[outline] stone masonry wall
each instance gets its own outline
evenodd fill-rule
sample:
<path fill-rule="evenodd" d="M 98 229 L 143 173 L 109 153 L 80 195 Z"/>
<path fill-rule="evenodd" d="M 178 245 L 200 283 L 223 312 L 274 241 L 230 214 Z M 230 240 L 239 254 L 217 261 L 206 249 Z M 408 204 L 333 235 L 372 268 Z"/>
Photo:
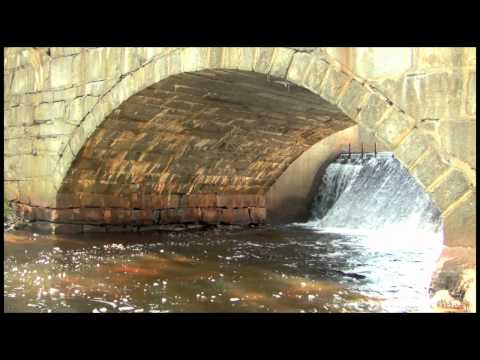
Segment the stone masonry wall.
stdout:
<path fill-rule="evenodd" d="M 443 213 L 446 225 L 446 243 L 475 246 L 475 192 L 475 141 L 472 137 L 476 113 L 475 74 L 476 57 L 471 50 L 404 49 L 400 50 L 308 48 L 5 48 L 4 53 L 4 160 L 5 195 L 10 200 L 29 207 L 57 208 L 58 195 L 72 163 L 86 143 L 112 111 L 136 93 L 173 75 L 209 69 L 223 69 L 249 71 L 270 76 L 279 81 L 305 88 L 337 107 L 359 125 L 360 133 L 391 149 L 423 186 Z M 410 57 L 410 67 L 406 66 Z"/>

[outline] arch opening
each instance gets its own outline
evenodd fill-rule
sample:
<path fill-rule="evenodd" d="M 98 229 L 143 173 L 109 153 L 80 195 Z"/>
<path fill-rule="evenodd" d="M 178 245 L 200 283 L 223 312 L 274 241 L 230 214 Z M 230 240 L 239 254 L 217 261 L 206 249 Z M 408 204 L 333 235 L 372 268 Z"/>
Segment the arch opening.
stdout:
<path fill-rule="evenodd" d="M 92 225 L 152 225 L 176 223 L 216 223 L 237 224 L 264 223 L 266 218 L 265 193 L 292 162 L 315 143 L 337 132 L 353 126 L 354 122 L 338 108 L 306 89 L 281 80 L 256 73 L 236 70 L 206 70 L 197 72 L 174 75 L 143 90 L 126 100 L 106 118 L 87 141 L 72 164 L 58 192 L 57 199 L 57 221 L 82 223 Z"/>

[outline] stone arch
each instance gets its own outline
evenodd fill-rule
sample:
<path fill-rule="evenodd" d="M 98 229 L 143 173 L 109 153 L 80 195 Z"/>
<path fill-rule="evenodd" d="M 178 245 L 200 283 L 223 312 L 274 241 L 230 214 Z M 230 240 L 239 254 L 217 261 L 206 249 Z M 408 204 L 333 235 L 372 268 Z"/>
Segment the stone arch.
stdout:
<path fill-rule="evenodd" d="M 73 161 L 84 144 L 97 127 L 108 115 L 128 98 L 151 85 L 176 74 L 212 69 L 227 69 L 250 71 L 284 81 L 287 86 L 291 84 L 305 88 L 338 107 L 379 143 L 394 151 L 397 157 L 419 181 L 438 206 L 446 220 L 458 224 L 458 218 L 464 218 L 463 214 L 471 212 L 475 202 L 475 187 L 474 174 L 460 163 L 454 161 L 441 150 L 437 140 L 427 127 L 407 114 L 368 82 L 352 73 L 347 68 L 328 56 L 321 48 L 314 49 L 292 48 L 169 48 L 156 55 L 151 56 L 137 68 L 130 72 L 123 73 L 116 78 L 109 90 L 99 96 L 98 100 L 82 118 L 67 141 L 67 146 L 60 150 L 59 157 L 52 172 L 53 187 L 58 190 Z M 88 63 L 93 68 L 92 72 L 95 76 L 97 64 Z M 82 64 L 73 65 L 73 71 Z M 107 60 L 101 59 L 99 67 Z M 59 83 L 52 78 L 52 83 Z M 109 59 L 114 62 L 119 60 Z"/>

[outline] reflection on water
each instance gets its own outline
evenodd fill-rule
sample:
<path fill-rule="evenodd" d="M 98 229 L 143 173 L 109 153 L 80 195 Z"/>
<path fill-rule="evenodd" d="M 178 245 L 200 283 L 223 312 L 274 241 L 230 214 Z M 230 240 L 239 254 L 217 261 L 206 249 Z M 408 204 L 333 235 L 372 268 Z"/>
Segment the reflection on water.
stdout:
<path fill-rule="evenodd" d="M 396 312 L 429 311 L 427 289 L 435 257 L 428 248 L 411 249 L 379 249 L 371 246 L 364 236 L 320 232 L 307 224 L 232 231 L 200 231 L 180 233 L 100 234 L 62 236 L 54 235 L 34 237 L 31 233 L 18 232 L 6 234 L 4 246 L 4 312 L 10 312 L 371 312 L 392 311 Z"/>

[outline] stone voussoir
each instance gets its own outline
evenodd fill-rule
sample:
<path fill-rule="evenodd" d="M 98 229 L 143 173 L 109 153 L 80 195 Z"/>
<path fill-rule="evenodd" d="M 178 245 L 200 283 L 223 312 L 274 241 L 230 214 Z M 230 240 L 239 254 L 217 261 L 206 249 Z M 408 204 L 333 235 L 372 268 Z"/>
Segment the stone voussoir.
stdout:
<path fill-rule="evenodd" d="M 468 191 L 471 190 L 471 185 L 463 172 L 451 167 L 450 172 L 434 183 L 433 187 L 434 188 L 426 191 L 429 191 L 433 201 L 441 212 L 443 213 Z"/>

